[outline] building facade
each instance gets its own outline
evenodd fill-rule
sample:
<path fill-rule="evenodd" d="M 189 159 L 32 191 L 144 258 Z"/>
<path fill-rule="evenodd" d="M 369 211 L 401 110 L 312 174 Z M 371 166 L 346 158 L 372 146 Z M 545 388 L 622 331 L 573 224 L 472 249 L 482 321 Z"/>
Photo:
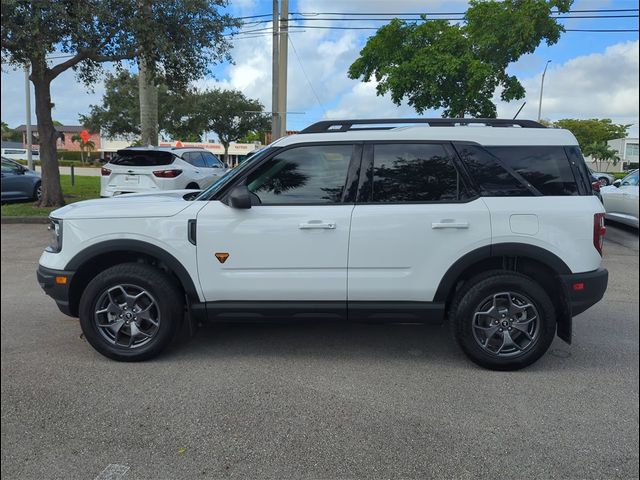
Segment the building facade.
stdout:
<path fill-rule="evenodd" d="M 609 146 L 617 151 L 620 158 L 619 167 L 620 165 L 620 171 L 624 171 L 634 166 L 630 164 L 638 164 L 639 160 L 639 137 L 627 137 L 612 140 L 608 142 Z"/>
<path fill-rule="evenodd" d="M 57 149 L 60 151 L 80 151 L 80 146 L 79 142 L 73 142 L 72 137 L 79 134 L 86 128 L 79 125 L 56 125 L 55 128 L 58 133 L 58 138 L 56 144 Z M 97 151 L 101 150 L 101 138 L 100 133 L 90 132 L 90 139 L 95 145 L 93 150 L 97 152 Z M 38 132 L 37 125 L 32 125 L 31 128 L 33 139 L 33 145 L 36 149 L 38 145 Z M 26 125 L 22 124 L 14 130 L 21 132 L 23 137 L 23 145 L 27 145 L 26 130 Z"/>

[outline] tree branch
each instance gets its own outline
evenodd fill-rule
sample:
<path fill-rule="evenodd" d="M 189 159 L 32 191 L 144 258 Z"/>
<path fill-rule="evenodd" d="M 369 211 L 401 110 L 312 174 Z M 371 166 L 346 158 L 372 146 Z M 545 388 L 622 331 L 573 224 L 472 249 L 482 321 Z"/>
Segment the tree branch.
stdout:
<path fill-rule="evenodd" d="M 48 70 L 47 74 L 50 80 L 52 80 L 62 73 L 68 69 L 73 67 L 79 63 L 87 58 L 86 52 L 80 51 L 76 55 L 69 59 L 49 69 Z"/>
<path fill-rule="evenodd" d="M 91 60 L 99 63 L 108 62 L 114 62 L 133 58 L 133 54 L 107 55 L 99 55 L 93 50 L 81 50 L 73 57 L 55 66 L 48 70 L 48 75 L 51 81 L 66 70 L 75 66 L 84 60 Z"/>

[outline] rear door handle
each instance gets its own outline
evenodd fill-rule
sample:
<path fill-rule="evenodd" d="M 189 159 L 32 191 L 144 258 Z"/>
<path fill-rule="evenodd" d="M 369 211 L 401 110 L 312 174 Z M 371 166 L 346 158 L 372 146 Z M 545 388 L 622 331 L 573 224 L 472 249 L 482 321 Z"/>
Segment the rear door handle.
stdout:
<path fill-rule="evenodd" d="M 299 229 L 332 229 L 330 230 L 337 228 L 335 223 L 319 221 L 320 220 L 313 220 L 303 223 L 299 223 Z"/>
<path fill-rule="evenodd" d="M 458 222 L 446 220 L 443 220 L 439 222 L 432 222 L 432 229 L 443 229 L 447 228 L 458 229 L 469 229 L 469 222 Z"/>

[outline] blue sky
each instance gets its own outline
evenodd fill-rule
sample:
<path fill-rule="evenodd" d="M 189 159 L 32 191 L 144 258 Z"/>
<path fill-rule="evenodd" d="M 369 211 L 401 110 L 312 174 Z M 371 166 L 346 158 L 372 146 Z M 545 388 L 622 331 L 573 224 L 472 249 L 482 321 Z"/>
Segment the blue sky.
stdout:
<path fill-rule="evenodd" d="M 511 72 L 517 75 L 527 90 L 526 105 L 519 118 L 536 118 L 541 74 L 547 60 L 551 60 L 545 82 L 542 116 L 547 119 L 609 117 L 620 123 L 633 123 L 631 134 L 638 134 L 638 33 L 602 33 L 566 32 L 557 44 L 551 46 L 541 45 L 532 55 L 526 55 L 510 67 Z M 386 116 L 390 117 L 415 116 L 413 109 L 406 105 L 396 106 L 387 98 L 375 96 L 375 84 L 347 79 L 346 71 L 373 30 L 336 30 L 304 29 L 291 34 L 289 48 L 288 111 L 304 113 L 288 115 L 288 129 L 299 129 L 321 118 Z M 242 90 L 248 96 L 259 99 L 270 109 L 271 97 L 271 36 L 267 33 L 260 33 L 241 36 L 234 40 L 233 63 L 213 66 L 213 75 L 196 83 L 201 88 L 217 86 Z M 345 14 L 355 12 L 396 13 L 412 13 L 463 12 L 468 4 L 459 0 L 291 0 L 290 11 L 308 14 L 332 12 Z M 95 84 L 92 91 L 76 81 L 72 72 L 67 72 L 53 82 L 54 118 L 64 123 L 78 124 L 78 114 L 87 112 L 89 105 L 100 101 L 103 90 L 102 83 Z M 2 78 L 2 120 L 13 126 L 24 122 L 24 76 L 21 71 L 15 72 L 3 65 Z M 593 19 L 572 19 L 563 22 L 568 29 L 638 29 L 638 16 L 631 18 Z M 270 14 L 271 0 L 231 0 L 228 10 L 238 16 Z M 638 8 L 637 0 L 575 0 L 572 10 Z M 513 117 L 521 102 L 498 103 L 499 116 Z M 292 23 L 298 25 L 354 25 L 354 22 L 322 22 L 301 19 Z M 357 26 L 381 26 L 381 22 L 358 22 Z M 244 29 L 268 28 L 271 24 L 255 24 Z M 433 111 L 424 116 L 439 116 L 439 112 Z"/>

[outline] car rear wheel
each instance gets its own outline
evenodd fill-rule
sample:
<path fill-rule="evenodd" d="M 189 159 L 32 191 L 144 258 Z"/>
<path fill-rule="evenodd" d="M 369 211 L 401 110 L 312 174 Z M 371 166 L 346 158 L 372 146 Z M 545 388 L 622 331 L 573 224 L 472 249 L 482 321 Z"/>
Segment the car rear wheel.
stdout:
<path fill-rule="evenodd" d="M 38 201 L 40 201 L 42 197 L 42 186 L 41 182 L 39 182 L 35 185 L 33 195 L 33 200 Z"/>
<path fill-rule="evenodd" d="M 465 283 L 454 299 L 450 311 L 450 318 L 455 339 L 467 356 L 475 363 L 486 368 L 497 370 L 518 370 L 535 362 L 546 352 L 554 338 L 556 329 L 556 318 L 554 306 L 546 291 L 537 283 L 530 278 L 514 272 L 498 271 L 479 276 Z"/>
<path fill-rule="evenodd" d="M 198 184 L 192 182 L 186 186 L 186 189 L 191 189 L 200 190 L 200 188 Z"/>
<path fill-rule="evenodd" d="M 100 353 L 110 358 L 121 361 L 138 361 L 152 358 L 164 350 L 174 337 L 184 315 L 184 304 L 179 286 L 168 274 L 150 265 L 135 263 L 128 263 L 114 266 L 97 275 L 88 285 L 83 294 L 80 303 L 80 324 L 86 339 Z"/>

